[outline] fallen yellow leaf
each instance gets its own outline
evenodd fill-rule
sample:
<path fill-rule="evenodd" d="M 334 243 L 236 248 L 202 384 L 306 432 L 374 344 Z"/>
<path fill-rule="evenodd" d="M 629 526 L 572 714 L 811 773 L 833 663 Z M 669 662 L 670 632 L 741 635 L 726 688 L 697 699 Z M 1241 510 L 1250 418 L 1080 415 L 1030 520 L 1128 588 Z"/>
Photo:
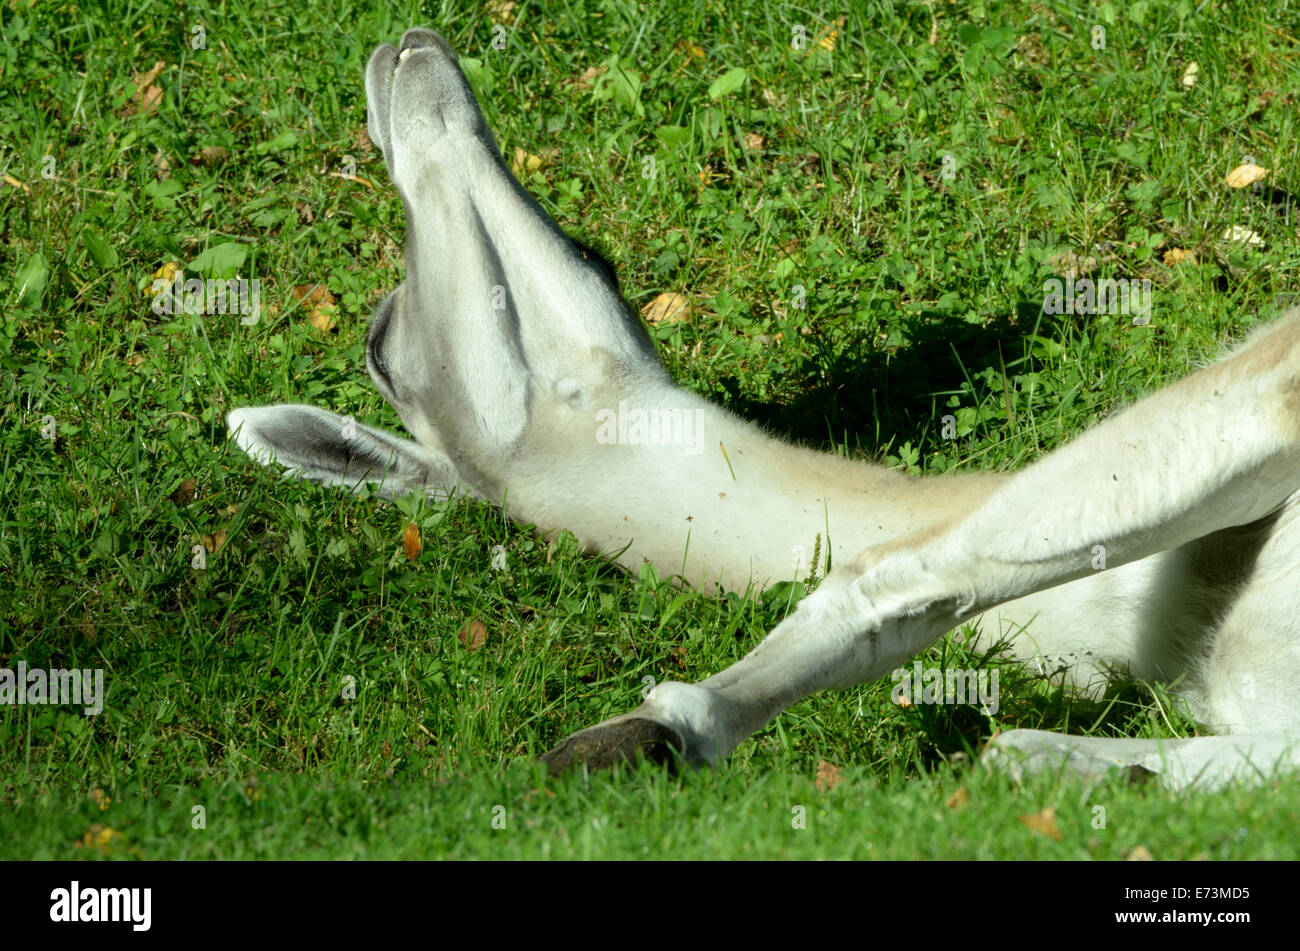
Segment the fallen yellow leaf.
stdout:
<path fill-rule="evenodd" d="M 706 59 L 706 53 L 699 45 L 689 40 L 681 40 L 674 47 L 681 52 L 689 59 L 695 59 L 702 60 Z"/>
<path fill-rule="evenodd" d="M 91 826 L 75 844 L 78 847 L 83 847 L 97 850 L 106 855 L 108 855 L 113 844 L 121 839 L 121 834 L 113 828 L 96 823 Z"/>
<path fill-rule="evenodd" d="M 293 293 L 299 303 L 310 307 L 307 318 L 314 327 L 324 333 L 328 332 L 334 328 L 335 299 L 324 283 L 309 285 L 301 285 L 294 288 Z"/>
<path fill-rule="evenodd" d="M 510 168 L 517 178 L 523 178 L 550 165 L 559 152 L 558 148 L 542 150 L 539 154 L 533 154 L 520 147 L 515 147 Z"/>
<path fill-rule="evenodd" d="M 1249 163 L 1245 163 L 1234 168 L 1225 178 L 1225 184 L 1234 189 L 1246 187 L 1266 177 L 1269 172 L 1268 168 Z"/>
<path fill-rule="evenodd" d="M 406 558 L 410 561 L 416 561 L 421 551 L 422 545 L 420 530 L 416 524 L 408 523 L 403 536 L 403 548 Z"/>
<path fill-rule="evenodd" d="M 840 31 L 845 22 L 845 18 L 841 17 L 832 23 L 828 29 L 819 35 L 814 41 L 813 48 L 819 48 L 826 51 L 833 51 Z"/>
<path fill-rule="evenodd" d="M 513 0 L 488 0 L 483 9 L 494 23 L 509 25 L 513 23 L 515 19 L 514 11 L 517 5 Z"/>
<path fill-rule="evenodd" d="M 168 261 L 153 273 L 152 280 L 163 280 L 170 284 L 173 280 L 176 272 L 180 266 L 179 262 Z"/>
<path fill-rule="evenodd" d="M 673 292 L 666 292 L 661 294 L 643 308 L 641 314 L 649 324 L 654 325 L 661 323 L 689 322 L 693 316 L 693 309 L 688 298 L 681 294 Z"/>
<path fill-rule="evenodd" d="M 1054 807 L 1048 807 L 1038 812 L 1019 816 L 1017 820 L 1032 830 L 1060 842 L 1062 837 L 1056 822 L 1055 811 Z"/>

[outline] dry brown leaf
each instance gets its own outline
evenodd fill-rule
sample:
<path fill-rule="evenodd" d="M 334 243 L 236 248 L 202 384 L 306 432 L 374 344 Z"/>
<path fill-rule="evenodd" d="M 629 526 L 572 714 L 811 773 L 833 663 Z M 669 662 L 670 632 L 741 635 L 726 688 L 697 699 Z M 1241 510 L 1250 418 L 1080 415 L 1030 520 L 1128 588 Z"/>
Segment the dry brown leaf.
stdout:
<path fill-rule="evenodd" d="M 666 292 L 661 294 L 643 308 L 641 314 L 649 324 L 654 325 L 661 323 L 689 322 L 693 317 L 693 308 L 688 298 L 681 294 L 674 292 Z"/>
<path fill-rule="evenodd" d="M 329 172 L 329 176 L 356 183 L 361 184 L 373 189 L 375 186 L 370 180 L 358 175 L 348 173 L 340 170 Z"/>
<path fill-rule="evenodd" d="M 743 139 L 745 147 L 751 150 L 758 150 L 763 148 L 765 144 L 765 140 L 762 135 L 752 132 L 744 132 Z"/>
<path fill-rule="evenodd" d="M 309 307 L 308 318 L 312 325 L 322 332 L 328 332 L 334 327 L 335 299 L 324 283 L 309 285 L 301 285 L 294 288 L 293 292 L 299 303 Z"/>
<path fill-rule="evenodd" d="M 1175 247 L 1171 248 L 1164 252 L 1162 259 L 1166 266 L 1174 266 L 1185 261 L 1194 264 L 1196 263 L 1196 257 L 1193 251 Z"/>
<path fill-rule="evenodd" d="M 963 786 L 959 786 L 947 800 L 945 804 L 947 808 L 956 810 L 964 807 L 970 801 L 970 792 Z"/>
<path fill-rule="evenodd" d="M 367 127 L 363 125 L 356 128 L 353 133 L 353 141 L 357 148 L 363 151 L 368 152 L 373 151 L 373 143 L 368 133 Z"/>
<path fill-rule="evenodd" d="M 1237 189 L 1246 187 L 1267 177 L 1270 169 L 1250 163 L 1246 163 L 1236 167 L 1225 176 L 1224 183 L 1232 188 Z"/>
<path fill-rule="evenodd" d="M 481 647 L 487 637 L 487 628 L 481 621 L 474 619 L 464 626 L 459 633 L 459 640 L 468 650 L 474 651 Z"/>
<path fill-rule="evenodd" d="M 125 363 L 128 367 L 135 368 L 143 364 L 147 358 L 145 354 L 136 352 L 125 358 Z"/>
<path fill-rule="evenodd" d="M 135 96 L 122 110 L 124 114 L 140 114 L 151 115 L 157 112 L 158 105 L 162 98 L 162 89 L 153 83 L 165 67 L 165 60 L 158 60 L 152 68 L 146 72 L 137 74 L 132 77 L 132 81 L 137 89 Z"/>
<path fill-rule="evenodd" d="M 1081 257 L 1070 251 L 1056 253 L 1049 257 L 1046 263 L 1058 273 L 1072 280 L 1092 272 L 1098 266 L 1098 259 L 1093 256 Z"/>
<path fill-rule="evenodd" d="M 823 791 L 828 791 L 834 788 L 841 780 L 841 773 L 839 768 L 828 761 L 823 760 L 818 763 L 814 783 L 816 788 Z"/>
<path fill-rule="evenodd" d="M 144 88 L 138 99 L 134 101 L 136 111 L 142 114 L 151 115 L 156 113 L 162 97 L 162 91 L 160 87 L 151 85 Z"/>
<path fill-rule="evenodd" d="M 1154 857 L 1148 848 L 1143 845 L 1137 845 L 1130 850 L 1125 856 L 1126 861 L 1153 861 Z"/>
<path fill-rule="evenodd" d="M 595 79 L 607 71 L 608 67 L 607 65 L 588 67 L 583 73 L 570 82 L 577 89 L 585 89 L 590 87 Z"/>
<path fill-rule="evenodd" d="M 321 283 L 305 284 L 294 287 L 293 292 L 296 299 L 301 303 L 314 304 L 323 303 L 333 303 L 334 299 L 325 284 Z"/>
<path fill-rule="evenodd" d="M 189 503 L 193 498 L 196 491 L 197 483 L 195 479 L 191 478 L 184 480 L 178 488 L 171 494 L 171 500 L 178 505 L 184 505 Z"/>
<path fill-rule="evenodd" d="M 1018 820 L 1032 830 L 1057 841 L 1061 841 L 1062 836 L 1057 826 L 1054 807 L 1048 807 L 1038 812 L 1019 816 Z"/>
<path fill-rule="evenodd" d="M 408 523 L 403 536 L 403 548 L 406 558 L 413 562 L 417 560 L 422 548 L 421 534 L 418 526 L 414 523 Z"/>
<path fill-rule="evenodd" d="M 207 168 L 212 168 L 222 165 L 230 159 L 231 153 L 229 149 L 223 146 L 206 146 L 190 159 L 191 165 L 201 165 Z"/>
<path fill-rule="evenodd" d="M 199 543 L 210 553 L 215 553 L 221 549 L 226 542 L 227 534 L 224 530 L 218 530 L 212 534 L 202 536 Z"/>
<path fill-rule="evenodd" d="M 132 82 L 138 87 L 144 87 L 152 84 L 165 66 L 165 60 L 158 60 L 151 69 L 143 73 L 138 73 L 133 75 Z"/>

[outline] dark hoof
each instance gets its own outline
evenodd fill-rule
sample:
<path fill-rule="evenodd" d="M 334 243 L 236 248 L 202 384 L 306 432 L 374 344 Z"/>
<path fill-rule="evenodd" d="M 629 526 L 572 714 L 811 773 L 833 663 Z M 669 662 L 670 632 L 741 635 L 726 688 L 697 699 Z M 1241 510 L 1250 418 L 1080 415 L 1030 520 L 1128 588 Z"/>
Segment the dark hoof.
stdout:
<path fill-rule="evenodd" d="M 574 734 L 539 758 L 547 765 L 550 775 L 557 775 L 580 763 L 585 763 L 589 769 L 605 769 L 622 762 L 633 763 L 640 757 L 658 764 L 673 765 L 680 759 L 684 744 L 676 732 L 661 723 L 645 718 L 633 717 L 589 728 Z"/>

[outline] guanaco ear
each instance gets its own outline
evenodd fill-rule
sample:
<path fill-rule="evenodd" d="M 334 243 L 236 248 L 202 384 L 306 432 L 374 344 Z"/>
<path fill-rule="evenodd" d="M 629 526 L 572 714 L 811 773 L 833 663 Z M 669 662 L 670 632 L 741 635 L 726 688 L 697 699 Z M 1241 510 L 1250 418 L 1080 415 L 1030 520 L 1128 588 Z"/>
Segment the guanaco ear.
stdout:
<path fill-rule="evenodd" d="M 398 498 L 414 492 L 439 492 L 451 495 L 458 483 L 455 467 L 447 457 L 414 442 L 340 415 L 306 405 L 289 404 L 272 406 L 240 408 L 229 413 L 226 420 L 236 445 L 262 465 L 275 463 L 288 468 L 287 476 L 310 480 L 328 486 L 342 486 L 356 493 L 364 484 L 375 484 L 386 498 Z"/>

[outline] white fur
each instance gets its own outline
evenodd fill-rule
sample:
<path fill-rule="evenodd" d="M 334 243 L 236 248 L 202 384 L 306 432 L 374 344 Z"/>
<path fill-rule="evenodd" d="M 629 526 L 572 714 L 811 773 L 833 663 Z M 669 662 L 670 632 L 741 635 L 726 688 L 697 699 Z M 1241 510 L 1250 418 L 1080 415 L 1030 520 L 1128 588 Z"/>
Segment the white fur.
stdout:
<path fill-rule="evenodd" d="M 786 706 L 818 690 L 881 678 L 959 623 L 974 623 L 985 646 L 1011 633 L 1018 657 L 1042 665 L 1069 664 L 1074 682 L 1092 688 L 1111 666 L 1178 683 L 1198 719 L 1230 735 L 1174 741 L 1098 740 L 1014 730 L 993 741 L 994 757 L 1100 773 L 1117 765 L 1154 770 L 1171 786 L 1216 785 L 1298 763 L 1292 740 L 1300 728 L 1300 584 L 1300 315 L 1258 332 L 1228 358 L 1137 404 L 1016 475 L 953 475 L 924 480 L 789 445 L 672 384 L 645 333 L 596 266 L 582 255 L 508 173 L 449 47 L 429 31 L 409 31 L 399 51 L 381 45 L 366 69 L 371 136 L 383 152 L 408 214 L 407 282 L 386 299 L 373 321 L 367 359 L 372 377 L 419 443 L 361 426 L 348 441 L 321 446 L 334 414 L 299 406 L 236 411 L 228 418 L 238 445 L 263 463 L 277 457 L 301 476 L 332 484 L 381 483 L 389 492 L 464 490 L 502 505 L 546 534 L 563 529 L 634 570 L 646 559 L 696 585 L 743 590 L 835 566 L 819 587 L 744 660 L 697 685 L 662 683 L 640 708 L 570 739 L 619 737 L 639 720 L 665 726 L 688 762 L 716 762 Z M 677 446 L 598 429 L 598 420 L 629 410 L 690 415 L 692 439 Z"/>

